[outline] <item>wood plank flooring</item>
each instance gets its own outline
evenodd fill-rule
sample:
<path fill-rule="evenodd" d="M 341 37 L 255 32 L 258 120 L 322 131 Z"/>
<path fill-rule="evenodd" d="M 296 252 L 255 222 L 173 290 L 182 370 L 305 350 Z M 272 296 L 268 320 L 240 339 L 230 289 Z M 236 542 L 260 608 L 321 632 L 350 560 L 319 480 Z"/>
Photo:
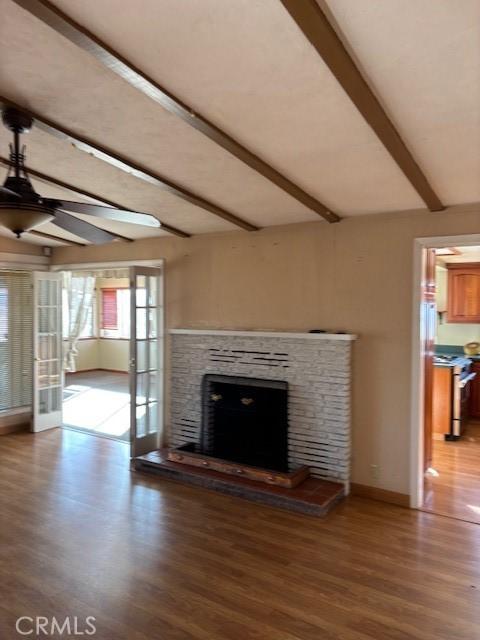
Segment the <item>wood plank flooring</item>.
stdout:
<path fill-rule="evenodd" d="M 471 421 L 467 426 L 464 434 L 461 439 L 455 442 L 447 442 L 443 440 L 433 440 L 433 467 L 438 474 L 437 476 L 426 475 L 425 484 L 425 500 L 424 509 L 433 512 L 473 522 L 480 523 L 480 421 Z"/>
<path fill-rule="evenodd" d="M 0 639 L 18 639 L 14 625 L 18 616 L 96 617 L 96 640 L 473 640 L 480 638 L 480 529 L 479 525 L 357 498 L 347 500 L 324 519 L 293 514 L 129 470 L 127 446 L 119 442 L 61 429 L 37 434 L 22 433 L 0 437 Z"/>

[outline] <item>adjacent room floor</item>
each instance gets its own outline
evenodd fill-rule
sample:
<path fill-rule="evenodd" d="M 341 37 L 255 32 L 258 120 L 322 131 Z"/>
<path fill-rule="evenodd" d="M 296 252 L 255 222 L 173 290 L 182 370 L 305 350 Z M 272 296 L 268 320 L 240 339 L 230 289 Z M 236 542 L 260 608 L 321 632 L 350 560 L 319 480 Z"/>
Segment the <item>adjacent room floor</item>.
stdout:
<path fill-rule="evenodd" d="M 324 520 L 285 512 L 129 470 L 129 448 L 123 443 L 63 428 L 36 434 L 24 433 L 0 437 L 0 638 L 15 639 L 15 622 L 19 616 L 95 616 L 98 640 L 237 640 L 251 638 L 259 640 L 384 640 L 472 640 L 478 637 L 480 618 L 480 529 L 479 525 L 357 498 L 344 502 Z"/>
<path fill-rule="evenodd" d="M 424 509 L 433 512 L 478 523 L 480 523 L 480 421 L 470 421 L 461 439 L 455 442 L 447 442 L 443 440 L 433 440 L 433 468 L 438 475 L 427 475 L 425 487 L 425 502 Z"/>
<path fill-rule="evenodd" d="M 71 373 L 66 375 L 64 391 L 63 414 L 63 422 L 66 427 L 78 429 L 98 435 L 114 438 L 128 442 L 130 430 L 130 403 L 129 380 L 127 373 L 98 371 Z"/>

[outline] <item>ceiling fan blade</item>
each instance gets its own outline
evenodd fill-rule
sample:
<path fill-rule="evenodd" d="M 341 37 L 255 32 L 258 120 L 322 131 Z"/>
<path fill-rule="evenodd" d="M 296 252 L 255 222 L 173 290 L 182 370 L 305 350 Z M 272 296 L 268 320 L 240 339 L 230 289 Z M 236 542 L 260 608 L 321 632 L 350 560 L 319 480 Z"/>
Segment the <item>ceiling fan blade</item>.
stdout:
<path fill-rule="evenodd" d="M 153 227 L 161 227 L 160 221 L 152 215 L 138 212 L 104 206 L 93 204 L 49 199 L 49 203 L 54 203 L 54 206 L 62 210 L 62 211 L 89 215 L 121 222 Z"/>
<path fill-rule="evenodd" d="M 1 186 L 0 187 L 0 193 L 2 193 L 9 196 L 20 197 L 21 197 L 19 194 L 5 187 Z"/>
<path fill-rule="evenodd" d="M 120 239 L 128 241 L 132 240 L 118 234 L 104 230 L 84 221 L 57 209 L 54 218 L 51 223 L 73 234 L 94 244 L 102 244 L 116 239 Z"/>

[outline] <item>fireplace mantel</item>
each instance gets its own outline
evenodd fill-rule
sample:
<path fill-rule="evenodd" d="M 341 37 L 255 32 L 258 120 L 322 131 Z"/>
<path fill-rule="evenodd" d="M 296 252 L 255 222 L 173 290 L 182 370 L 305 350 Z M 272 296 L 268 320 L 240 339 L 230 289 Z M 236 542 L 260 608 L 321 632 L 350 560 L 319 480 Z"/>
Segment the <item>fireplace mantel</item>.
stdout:
<path fill-rule="evenodd" d="M 243 337 L 276 338 L 301 339 L 322 340 L 336 340 L 353 341 L 357 339 L 357 336 L 353 334 L 335 333 L 282 332 L 270 331 L 240 330 L 193 329 L 180 328 L 169 330 L 169 334 L 188 335 L 201 335 L 220 336 Z"/>

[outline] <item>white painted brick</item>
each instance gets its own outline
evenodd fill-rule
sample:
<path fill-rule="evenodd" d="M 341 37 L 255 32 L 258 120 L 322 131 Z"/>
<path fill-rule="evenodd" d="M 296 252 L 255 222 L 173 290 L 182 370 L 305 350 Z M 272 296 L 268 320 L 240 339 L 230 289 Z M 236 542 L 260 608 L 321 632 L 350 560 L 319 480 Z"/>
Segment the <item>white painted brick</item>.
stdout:
<path fill-rule="evenodd" d="M 351 342 L 332 339 L 313 342 L 302 338 L 275 337 L 172 334 L 171 339 L 171 414 L 170 443 L 176 445 L 199 439 L 201 426 L 201 381 L 204 374 L 209 373 L 269 379 L 286 380 L 289 384 L 289 458 L 291 464 L 308 464 L 314 476 L 349 483 L 350 456 L 351 370 Z"/>

